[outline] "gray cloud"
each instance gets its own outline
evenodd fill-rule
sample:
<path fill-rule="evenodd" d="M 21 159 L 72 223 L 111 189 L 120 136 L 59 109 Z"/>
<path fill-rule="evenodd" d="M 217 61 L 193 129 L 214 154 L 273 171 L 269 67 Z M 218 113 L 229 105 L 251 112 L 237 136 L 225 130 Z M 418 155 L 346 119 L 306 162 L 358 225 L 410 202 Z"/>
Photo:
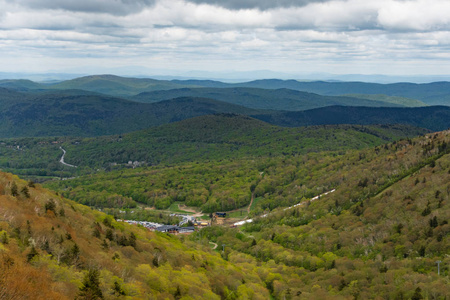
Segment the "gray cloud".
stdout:
<path fill-rule="evenodd" d="M 155 0 L 78 0 L 14 0 L 15 3 L 34 9 L 51 9 L 68 11 L 92 13 L 104 13 L 116 15 L 126 15 L 138 12 L 147 7 L 154 5 Z"/>
<path fill-rule="evenodd" d="M 291 7 L 300 7 L 305 6 L 312 3 L 319 3 L 331 1 L 332 0 L 187 0 L 190 2 L 198 4 L 208 4 L 222 7 L 235 10 L 242 9 L 257 9 L 264 10 L 277 8 L 284 7 L 282 8 Z"/>

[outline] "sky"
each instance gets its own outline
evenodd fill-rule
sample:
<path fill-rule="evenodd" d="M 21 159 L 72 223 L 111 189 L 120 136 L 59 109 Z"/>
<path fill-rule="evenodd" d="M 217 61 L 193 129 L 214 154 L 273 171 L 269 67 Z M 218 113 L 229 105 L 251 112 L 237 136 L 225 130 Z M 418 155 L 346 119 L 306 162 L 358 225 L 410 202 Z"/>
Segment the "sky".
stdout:
<path fill-rule="evenodd" d="M 450 75 L 450 0 L 341 0 L 152 0 L 0 0 L 0 72 L 72 72 L 98 74 L 114 72 L 120 74 L 144 73 L 179 74 L 202 70 L 211 74 L 260 70 L 268 70 L 285 74 L 311 74 L 315 73 L 409 75 L 417 74 Z"/>

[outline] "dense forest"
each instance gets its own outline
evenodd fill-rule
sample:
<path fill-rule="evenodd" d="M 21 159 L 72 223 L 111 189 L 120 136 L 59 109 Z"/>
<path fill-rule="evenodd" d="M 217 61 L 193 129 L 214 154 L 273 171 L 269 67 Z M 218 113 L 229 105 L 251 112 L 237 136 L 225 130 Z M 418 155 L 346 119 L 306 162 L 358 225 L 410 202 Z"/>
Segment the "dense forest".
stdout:
<path fill-rule="evenodd" d="M 415 138 L 402 140 L 362 150 L 352 150 L 342 154 L 313 153 L 297 156 L 260 159 L 247 165 L 238 159 L 216 167 L 206 163 L 193 166 L 183 165 L 152 170 L 136 169 L 115 176 L 130 179 L 130 184 L 144 180 L 149 188 L 152 181 L 156 191 L 165 184 L 162 190 L 195 190 L 195 184 L 209 186 L 214 196 L 215 189 L 240 192 L 241 186 L 249 186 L 241 191 L 244 195 L 253 193 L 258 200 L 251 210 L 252 222 L 238 229 L 212 225 L 190 236 L 179 237 L 148 232 L 144 229 L 117 222 L 111 217 L 66 199 L 33 183 L 20 180 L 14 176 L 2 173 L 0 182 L 2 271 L 2 294 L 11 297 L 24 297 L 38 290 L 43 299 L 85 297 L 87 293 L 99 293 L 107 299 L 142 298 L 144 294 L 167 299 L 196 298 L 265 299 L 271 296 L 278 299 L 378 299 L 446 299 L 449 293 L 450 210 L 450 188 L 448 179 L 450 172 L 450 132 L 446 131 Z M 96 193 L 92 182 L 109 187 L 108 181 L 115 172 L 93 177 L 83 187 Z M 60 182 L 61 193 L 75 183 L 83 185 L 82 178 Z M 331 190 L 335 191 L 310 202 L 311 197 Z M 224 247 L 211 250 L 208 246 L 210 241 Z M 35 272 L 40 272 L 39 280 L 27 281 Z M 290 209 L 282 209 L 299 202 L 305 203 Z M 252 163 L 256 168 L 247 175 L 245 169 L 252 169 Z M 239 194 L 230 194 L 230 198 L 239 199 Z M 439 274 L 436 263 L 441 260 Z M 125 183 L 118 181 L 117 187 Z"/>
<path fill-rule="evenodd" d="M 284 128 L 271 125 L 245 116 L 230 114 L 215 115 L 199 117 L 128 134 L 91 138 L 71 138 L 67 137 L 41 138 L 20 138 L 0 140 L 0 168 L 17 174 L 35 178 L 56 177 L 62 178 L 78 176 L 100 169 L 110 170 L 120 168 L 189 162 L 239 158 L 294 155 L 322 151 L 338 151 L 375 146 L 399 139 L 424 134 L 427 130 L 402 125 L 362 126 L 357 125 L 319 126 L 303 128 Z M 61 145 L 67 152 L 65 158 L 67 162 L 79 167 L 71 168 L 58 163 L 62 154 Z"/>

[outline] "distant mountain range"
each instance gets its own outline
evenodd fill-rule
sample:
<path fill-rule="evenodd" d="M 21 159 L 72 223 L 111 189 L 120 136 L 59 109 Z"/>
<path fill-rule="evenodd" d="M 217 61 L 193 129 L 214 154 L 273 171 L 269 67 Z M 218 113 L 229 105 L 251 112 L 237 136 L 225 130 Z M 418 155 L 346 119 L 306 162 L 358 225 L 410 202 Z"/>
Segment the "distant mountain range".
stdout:
<path fill-rule="evenodd" d="M 297 112 L 280 112 L 264 115 L 251 115 L 254 117 L 269 123 L 281 126 L 300 127 L 298 126 L 343 124 L 359 124 L 363 125 L 376 124 L 405 124 L 429 129 L 435 131 L 444 130 L 450 128 L 450 107 L 444 106 L 437 106 L 413 108 L 392 108 L 384 107 L 380 108 L 370 107 L 356 107 L 331 106 L 327 107 Z"/>
<path fill-rule="evenodd" d="M 263 80 L 233 85 L 212 81 L 198 80 L 178 81 L 165 81 L 149 79 L 124 78 L 111 75 L 101 75 L 84 77 L 52 84 L 42 84 L 27 80 L 0 80 L 0 137 L 69 136 L 95 136 L 125 133 L 200 116 L 221 113 L 234 113 L 251 116 L 274 125 L 294 127 L 329 124 L 405 124 L 435 130 L 442 130 L 450 127 L 450 106 L 428 106 L 424 103 L 446 102 L 447 92 L 450 96 L 450 83 L 445 82 L 420 85 L 403 83 L 390 85 L 359 83 L 301 82 L 290 80 Z M 415 96 L 422 96 L 424 102 L 396 95 L 405 94 L 412 95 L 411 90 L 416 90 Z M 338 96 L 322 95 L 300 91 L 301 87 L 325 94 L 348 94 L 348 96 Z M 397 96 L 385 96 L 388 92 Z M 121 98 L 110 95 L 121 95 Z"/>
<path fill-rule="evenodd" d="M 95 136 L 128 132 L 177 121 L 197 116 L 219 113 L 231 113 L 256 114 L 264 112 L 213 100 L 196 98 L 182 98 L 161 102 L 149 104 L 130 101 L 103 95 L 71 93 L 57 93 L 29 94 L 0 88 L 0 137 L 65 136 Z"/>
<path fill-rule="evenodd" d="M 334 105 L 353 106 L 382 107 L 395 107 L 426 106 L 426 104 L 415 100 L 403 98 L 396 99 L 386 96 L 384 98 L 379 96 L 362 98 L 366 95 L 352 96 L 324 96 L 316 94 L 287 89 L 278 89 L 274 90 L 268 89 L 241 87 L 243 88 L 187 88 L 155 91 L 151 92 L 144 92 L 130 98 L 130 99 L 141 102 L 156 102 L 181 97 L 197 97 L 208 98 L 256 109 L 297 111 Z"/>
<path fill-rule="evenodd" d="M 79 89 L 111 95 L 118 97 L 130 97 L 145 92 L 177 89 L 189 87 L 190 88 L 236 88 L 241 87 L 267 89 L 287 89 L 312 93 L 329 96 L 336 96 L 352 94 L 362 94 L 394 96 L 409 98 L 421 101 L 428 105 L 450 105 L 450 82 L 437 82 L 425 84 L 403 83 L 383 84 L 360 82 L 347 82 L 305 81 L 270 79 L 261 80 L 232 84 L 209 80 L 159 80 L 144 78 L 129 78 L 110 75 L 94 75 L 63 81 L 58 83 L 46 84 L 41 84 L 27 80 L 0 80 L 0 87 L 12 88 L 21 90 L 52 89 Z"/>
<path fill-rule="evenodd" d="M 310 125 L 335 124 L 406 124 L 434 130 L 442 130 L 450 127 L 450 107 L 439 106 L 415 108 L 378 108 L 333 106 L 299 112 L 260 110 L 204 98 L 184 97 L 153 103 L 140 103 L 108 96 L 70 90 L 62 93 L 56 93 L 48 92 L 36 94 L 31 94 L 14 91 L 7 89 L 0 89 L 0 137 L 67 136 L 95 136 L 124 133 L 204 115 L 220 113 L 236 113 L 253 117 L 275 125 L 295 127 Z"/>

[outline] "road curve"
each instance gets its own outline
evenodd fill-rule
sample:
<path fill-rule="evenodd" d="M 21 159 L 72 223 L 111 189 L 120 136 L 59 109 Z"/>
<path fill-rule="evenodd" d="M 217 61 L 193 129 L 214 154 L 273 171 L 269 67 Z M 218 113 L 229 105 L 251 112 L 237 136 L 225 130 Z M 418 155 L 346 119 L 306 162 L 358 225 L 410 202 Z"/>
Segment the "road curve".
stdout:
<path fill-rule="evenodd" d="M 326 192 L 320 195 L 316 196 L 309 200 L 310 203 L 311 202 L 321 198 L 320 197 L 324 196 L 335 191 L 335 189 L 334 188 L 333 190 Z M 246 220 L 237 222 L 232 225 L 236 226 L 240 226 L 246 224 L 244 223 L 249 223 L 253 222 L 253 219 L 248 219 Z M 306 202 L 303 202 L 296 204 L 293 206 L 285 208 L 283 209 L 286 210 L 291 209 L 298 206 L 301 206 L 308 202 L 308 201 L 304 201 Z M 265 214 L 260 217 L 265 217 L 269 214 Z"/>
<path fill-rule="evenodd" d="M 60 145 L 60 148 L 63 152 L 63 154 L 60 160 L 60 163 L 66 166 L 70 167 L 77 168 L 77 166 L 69 164 L 65 162 L 64 163 L 64 159 L 66 152 Z"/>

